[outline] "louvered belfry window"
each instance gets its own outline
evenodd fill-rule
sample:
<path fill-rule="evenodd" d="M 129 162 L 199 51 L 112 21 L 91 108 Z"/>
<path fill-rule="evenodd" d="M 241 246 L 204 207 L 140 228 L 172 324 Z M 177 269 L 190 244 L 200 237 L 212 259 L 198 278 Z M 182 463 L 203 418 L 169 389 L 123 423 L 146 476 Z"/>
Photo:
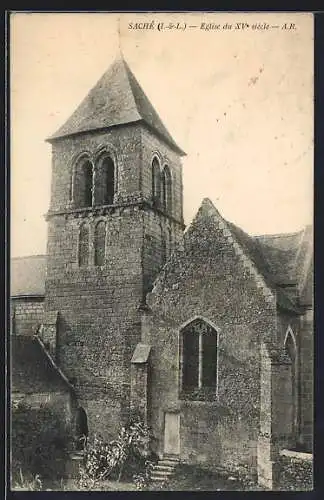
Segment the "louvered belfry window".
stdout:
<path fill-rule="evenodd" d="M 100 178 L 98 175 L 98 181 L 101 185 L 101 199 L 99 204 L 109 205 L 113 204 L 114 200 L 115 188 L 115 167 L 114 162 L 110 156 L 107 156 L 102 159 L 100 167 L 101 173 Z"/>
<path fill-rule="evenodd" d="M 161 188 L 160 171 L 160 167 L 158 159 L 155 156 L 152 163 L 152 191 L 153 201 L 158 204 L 160 204 Z"/>
<path fill-rule="evenodd" d="M 162 205 L 165 211 L 169 213 L 171 213 L 172 209 L 172 184 L 171 175 L 169 167 L 166 164 L 165 166 L 162 173 L 161 191 L 162 199 Z"/>
<path fill-rule="evenodd" d="M 89 158 L 85 155 L 77 162 L 73 169 L 72 177 L 69 190 L 70 190 L 70 201 L 73 201 L 75 208 L 87 208 L 92 206 L 93 200 L 93 176 L 94 172 L 93 169 L 93 165 Z"/>

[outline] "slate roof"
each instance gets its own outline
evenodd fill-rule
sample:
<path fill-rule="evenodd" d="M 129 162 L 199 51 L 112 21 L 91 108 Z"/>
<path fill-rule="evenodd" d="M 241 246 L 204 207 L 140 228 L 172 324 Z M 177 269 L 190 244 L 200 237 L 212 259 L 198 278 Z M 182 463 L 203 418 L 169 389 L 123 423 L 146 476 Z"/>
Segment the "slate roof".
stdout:
<path fill-rule="evenodd" d="M 257 239 L 250 236 L 241 229 L 228 221 L 227 224 L 236 240 L 244 251 L 245 255 L 253 262 L 260 273 L 264 277 L 268 287 L 276 292 L 277 302 L 278 306 L 286 310 L 294 312 L 298 312 L 295 304 L 278 286 L 278 276 L 275 270 L 276 266 L 273 266 L 273 262 L 269 256 L 265 250 L 263 245 Z"/>
<path fill-rule="evenodd" d="M 45 255 L 35 255 L 23 257 L 13 258 L 11 261 L 10 286 L 11 290 L 11 296 L 14 297 L 24 296 L 28 297 L 39 296 L 43 296 L 45 292 L 46 257 Z"/>
<path fill-rule="evenodd" d="M 263 253 L 267 262 L 269 262 L 275 282 L 280 285 L 290 284 L 296 284 L 300 294 L 300 301 L 301 305 L 311 305 L 313 300 L 313 229 L 312 225 L 307 225 L 303 230 L 295 233 L 276 235 L 267 235 L 255 237 L 261 244 Z"/>
<path fill-rule="evenodd" d="M 47 139 L 50 142 L 60 138 L 84 132 L 107 128 L 115 126 L 138 122 L 143 122 L 163 139 L 173 149 L 181 155 L 186 155 L 179 147 L 171 136 L 132 72 L 127 64 L 122 58 L 118 58 L 108 69 L 90 91 L 78 107 L 64 125 L 60 127 L 57 132 Z"/>
<path fill-rule="evenodd" d="M 246 253 L 251 259 L 262 274 L 272 285 L 289 283 L 294 282 L 294 275 L 293 271 L 296 254 L 297 249 L 282 250 L 277 247 L 275 247 L 265 244 L 266 238 L 256 237 L 250 236 L 241 229 L 231 223 L 227 222 L 227 224 L 237 240 Z M 285 235 L 282 236 L 284 240 Z"/>
<path fill-rule="evenodd" d="M 36 338 L 22 335 L 13 335 L 10 340 L 11 344 L 11 388 L 12 392 L 20 392 L 24 394 L 69 391 L 68 386 L 58 372 L 50 362 Z"/>
<path fill-rule="evenodd" d="M 288 251 L 297 248 L 300 243 L 303 231 L 298 231 L 300 232 L 287 233 L 258 235 L 254 237 L 259 240 L 263 244 L 268 245 L 279 250 Z"/>
<path fill-rule="evenodd" d="M 274 235 L 265 235 L 255 236 L 254 239 L 257 240 L 261 247 L 265 259 L 270 265 L 272 273 L 276 282 L 285 284 L 298 282 L 296 263 L 296 257 L 301 247 L 304 230 L 299 232 L 286 234 Z"/>
<path fill-rule="evenodd" d="M 227 223 L 238 241 L 241 245 L 245 252 L 251 259 L 264 277 L 267 284 L 271 288 L 276 292 L 277 296 L 278 305 L 285 309 L 298 311 L 298 308 L 292 299 L 284 291 L 284 286 L 295 285 L 299 289 L 300 295 L 300 305 L 312 304 L 312 269 L 311 265 L 313 253 L 312 240 L 312 227 L 308 226 L 303 230 L 294 233 L 271 235 L 250 236 L 240 229 L 230 223 Z"/>
<path fill-rule="evenodd" d="M 298 249 L 295 261 L 295 270 L 297 278 L 299 291 L 300 291 L 300 300 L 303 305 L 312 305 L 313 301 L 313 271 L 314 273 L 313 264 L 313 227 L 310 225 L 306 226 L 302 234 L 301 242 Z"/>
<path fill-rule="evenodd" d="M 305 306 L 312 306 L 313 304 L 314 286 L 313 275 L 314 271 L 313 266 L 313 258 L 312 258 L 305 274 L 305 278 L 303 284 L 303 285 L 300 289 L 300 303 Z"/>

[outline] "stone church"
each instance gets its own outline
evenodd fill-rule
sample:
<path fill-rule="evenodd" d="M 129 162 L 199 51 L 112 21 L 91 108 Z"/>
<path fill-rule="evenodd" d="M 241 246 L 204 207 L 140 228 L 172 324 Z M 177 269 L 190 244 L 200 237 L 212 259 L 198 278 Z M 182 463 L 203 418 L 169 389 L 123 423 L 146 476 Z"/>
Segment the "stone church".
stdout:
<path fill-rule="evenodd" d="M 182 150 L 169 133 L 125 61 L 118 58 L 88 94 L 65 124 L 48 141 L 52 147 L 52 176 L 50 208 L 47 214 L 48 232 L 47 255 L 12 259 L 12 399 L 48 400 L 56 399 L 89 436 L 99 433 L 108 439 L 113 438 L 132 410 L 139 411 L 153 430 L 155 452 L 160 456 L 173 456 L 188 464 L 243 466 L 265 486 L 272 484 L 277 458 L 283 448 L 312 453 L 313 417 L 313 244 L 312 226 L 291 234 L 250 236 L 223 217 L 209 199 L 204 199 L 190 226 L 185 228 L 183 214 Z"/>

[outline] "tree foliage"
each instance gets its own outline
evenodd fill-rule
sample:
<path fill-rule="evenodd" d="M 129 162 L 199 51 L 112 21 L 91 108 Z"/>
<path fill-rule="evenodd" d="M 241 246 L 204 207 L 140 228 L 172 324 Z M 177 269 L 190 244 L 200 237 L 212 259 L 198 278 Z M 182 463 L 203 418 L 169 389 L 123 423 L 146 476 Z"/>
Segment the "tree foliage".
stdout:
<path fill-rule="evenodd" d="M 55 478 L 64 475 L 64 466 L 67 454 L 70 444 L 70 437 L 61 415 L 58 415 L 54 408 L 47 405 L 34 408 L 24 403 L 20 403 L 19 405 L 12 409 L 11 424 L 11 469 L 13 478 L 21 479 L 21 470 L 25 477 L 30 475 L 35 477 L 37 475 L 42 478 Z"/>

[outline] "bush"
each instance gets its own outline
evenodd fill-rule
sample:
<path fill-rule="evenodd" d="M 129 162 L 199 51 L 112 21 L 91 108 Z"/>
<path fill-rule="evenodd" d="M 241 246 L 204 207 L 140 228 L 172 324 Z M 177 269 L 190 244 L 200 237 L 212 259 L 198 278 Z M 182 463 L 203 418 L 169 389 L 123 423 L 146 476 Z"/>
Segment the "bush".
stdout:
<path fill-rule="evenodd" d="M 38 475 L 42 478 L 54 478 L 62 476 L 64 473 L 66 456 L 69 444 L 69 437 L 61 417 L 49 406 L 45 406 L 38 408 L 33 408 L 21 402 L 17 407 L 12 409 L 12 425 L 11 429 L 12 437 L 11 445 L 12 449 L 12 460 L 11 467 L 12 473 L 15 478 L 20 477 L 20 469 L 25 476 L 31 475 L 34 476 Z"/>
<path fill-rule="evenodd" d="M 138 418 L 132 420 L 124 427 L 120 431 L 117 439 L 107 443 L 100 437 L 95 437 L 92 442 L 87 443 L 84 450 L 84 463 L 80 470 L 80 478 L 79 482 L 82 489 L 91 489 L 96 483 L 108 479 L 120 481 L 121 479 L 134 480 L 136 484 L 143 486 L 147 484 L 149 480 L 152 463 L 149 459 L 153 457 L 149 450 L 151 439 L 151 434 L 150 429 Z"/>

